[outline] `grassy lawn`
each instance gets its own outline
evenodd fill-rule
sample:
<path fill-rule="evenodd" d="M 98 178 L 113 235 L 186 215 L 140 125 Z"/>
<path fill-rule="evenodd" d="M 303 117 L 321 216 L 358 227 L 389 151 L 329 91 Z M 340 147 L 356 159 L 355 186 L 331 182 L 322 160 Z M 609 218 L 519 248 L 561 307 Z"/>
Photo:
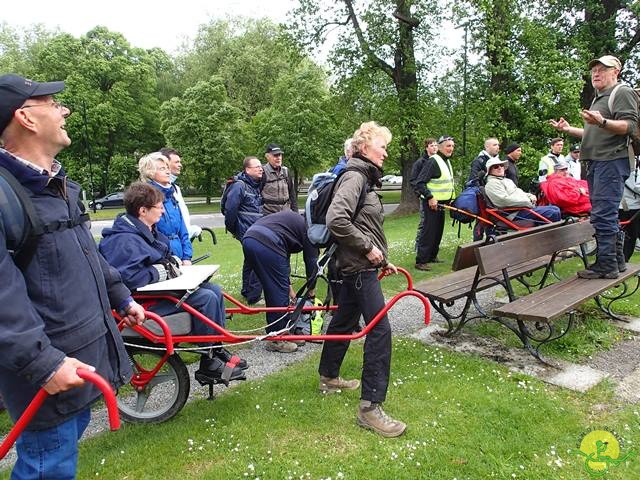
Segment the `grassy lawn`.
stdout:
<path fill-rule="evenodd" d="M 640 478 L 640 408 L 619 403 L 613 395 L 613 384 L 606 381 L 584 394 L 552 387 L 527 376 L 511 373 L 501 365 L 473 356 L 451 352 L 397 337 L 394 341 L 392 372 L 386 410 L 409 424 L 406 435 L 397 439 L 385 439 L 359 428 L 354 421 L 359 392 L 347 392 L 337 395 L 322 395 L 317 392 L 317 355 L 263 380 L 242 384 L 217 397 L 213 403 L 200 397 L 189 404 L 172 420 L 162 425 L 144 426 L 124 424 L 121 430 L 82 442 L 78 478 L 135 479 L 181 478 L 186 479 L 348 479 L 518 479 L 592 479 L 585 470 L 584 459 L 567 451 L 579 448 L 583 436 L 596 429 L 612 432 L 621 444 L 621 456 L 632 450 L 637 456 L 609 470 L 605 478 L 616 479 Z M 470 240 L 471 232 L 464 226 L 461 240 L 448 224 L 439 257 L 446 263 L 436 264 L 430 273 L 413 270 L 417 215 L 387 219 L 385 223 L 393 263 L 408 269 L 416 281 L 449 272 L 456 245 Z M 579 360 L 615 345 L 625 334 L 599 315 L 590 304 L 584 308 L 576 329 L 543 354 Z M 222 265 L 214 280 L 234 296 L 239 297 L 242 254 L 239 242 L 218 230 L 219 245 L 195 243 L 195 257 L 209 250 L 213 255 L 206 261 Z M 510 345 L 520 345 L 512 333 L 491 321 L 467 328 L 481 335 L 491 335 Z M 354 342 L 348 354 L 341 375 L 359 378 L 362 358 L 361 342 Z M 248 317 L 236 316 L 229 325 L 233 329 L 263 325 L 263 316 Z M 388 297 L 406 287 L 402 276 L 386 277 L 382 284 Z M 640 294 L 636 294 L 625 303 L 626 312 L 640 317 Z M 304 267 L 301 257 L 292 257 L 292 272 L 303 273 Z M 6 430 L 9 424 L 5 414 L 0 416 L 0 429 Z M 8 471 L 3 471 L 0 478 L 8 478 Z"/>

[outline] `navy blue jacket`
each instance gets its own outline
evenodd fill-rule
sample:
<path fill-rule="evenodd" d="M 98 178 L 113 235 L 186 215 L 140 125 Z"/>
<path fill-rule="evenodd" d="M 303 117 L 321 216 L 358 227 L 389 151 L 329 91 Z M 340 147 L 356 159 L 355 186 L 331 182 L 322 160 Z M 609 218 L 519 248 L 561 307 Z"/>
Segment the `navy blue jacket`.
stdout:
<path fill-rule="evenodd" d="M 241 172 L 237 177 L 237 181 L 229 186 L 225 204 L 225 211 L 224 216 L 226 229 L 237 239 L 242 240 L 247 229 L 258 219 L 263 216 L 262 208 L 263 202 L 261 195 L 261 180 L 254 180 L 245 172 Z"/>
<path fill-rule="evenodd" d="M 309 279 L 316 275 L 318 250 L 308 239 L 304 217 L 298 213 L 290 210 L 286 210 L 265 216 L 257 220 L 247 231 L 244 238 L 253 238 L 268 248 L 285 257 L 289 258 L 290 254 L 302 252 L 306 271 L 306 277 Z"/>
<path fill-rule="evenodd" d="M 23 271 L 17 268 L 6 248 L 5 232 L 0 223 L 0 303 L 2 310 L 0 317 L 0 391 L 12 418 L 17 419 L 40 388 L 57 369 L 67 354 L 93 366 L 115 389 L 129 381 L 132 373 L 121 338 L 110 310 L 124 305 L 130 293 L 116 272 L 99 254 L 87 223 L 41 235 L 35 254 Z M 45 224 L 79 217 L 81 213 L 78 204 L 80 187 L 60 172 L 53 179 L 21 163 L 0 149 L 0 165 L 10 171 L 26 189 L 41 220 Z M 63 422 L 91 404 L 101 393 L 91 383 L 48 398 L 27 428 L 34 430 L 49 428 Z"/>
<path fill-rule="evenodd" d="M 165 196 L 163 203 L 164 211 L 160 220 L 157 224 L 157 228 L 169 239 L 172 254 L 183 260 L 191 260 L 193 251 L 189 236 L 189 233 L 184 220 L 177 200 L 174 196 L 175 186 L 164 187 L 153 181 L 149 181 L 152 185 L 162 191 Z"/>
<path fill-rule="evenodd" d="M 152 265 L 170 256 L 169 241 L 165 235 L 160 232 L 154 227 L 153 231 L 135 217 L 126 214 L 116 218 L 112 227 L 104 229 L 102 233 L 103 237 L 99 245 L 100 252 L 111 265 L 117 269 L 126 285 L 133 290 L 159 281 L 159 273 Z"/>

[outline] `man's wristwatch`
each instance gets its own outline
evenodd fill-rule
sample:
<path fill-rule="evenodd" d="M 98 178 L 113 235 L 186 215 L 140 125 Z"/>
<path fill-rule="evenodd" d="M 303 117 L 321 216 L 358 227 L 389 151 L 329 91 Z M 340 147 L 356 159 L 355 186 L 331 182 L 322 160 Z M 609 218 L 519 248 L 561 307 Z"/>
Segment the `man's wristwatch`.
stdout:
<path fill-rule="evenodd" d="M 605 118 L 604 117 L 602 123 L 598 124 L 599 128 L 604 128 L 607 124 L 607 119 Z"/>

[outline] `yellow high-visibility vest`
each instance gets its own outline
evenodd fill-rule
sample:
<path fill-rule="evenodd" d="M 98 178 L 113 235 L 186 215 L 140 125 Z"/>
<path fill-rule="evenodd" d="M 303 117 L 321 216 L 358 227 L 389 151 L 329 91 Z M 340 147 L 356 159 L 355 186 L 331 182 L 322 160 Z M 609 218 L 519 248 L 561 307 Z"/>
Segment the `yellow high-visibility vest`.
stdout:
<path fill-rule="evenodd" d="M 452 199 L 454 195 L 454 181 L 452 173 L 452 168 L 449 159 L 443 160 L 437 153 L 432 156 L 436 161 L 441 173 L 440 178 L 433 178 L 427 183 L 427 187 L 437 201 L 447 201 Z"/>

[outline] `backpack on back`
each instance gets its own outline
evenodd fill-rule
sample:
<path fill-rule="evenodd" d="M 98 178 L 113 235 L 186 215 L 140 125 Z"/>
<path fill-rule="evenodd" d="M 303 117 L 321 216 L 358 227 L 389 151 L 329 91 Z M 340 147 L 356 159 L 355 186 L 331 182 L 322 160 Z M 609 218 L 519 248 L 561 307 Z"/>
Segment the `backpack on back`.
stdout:
<path fill-rule="evenodd" d="M 633 157 L 640 155 L 640 116 L 638 121 L 629 136 L 628 135 L 630 163 Z M 624 84 L 617 84 L 612 90 L 608 100 L 608 108 L 612 115 L 614 112 L 613 105 L 616 93 L 620 87 L 627 86 Z M 634 89 L 630 87 L 633 92 L 639 109 L 640 111 L 640 89 Z"/>
<path fill-rule="evenodd" d="M 237 182 L 240 182 L 245 186 L 243 181 L 238 179 L 240 173 L 228 178 L 225 183 L 221 197 L 220 202 L 220 210 L 223 215 L 225 215 L 225 208 L 226 202 L 231 185 Z"/>
<path fill-rule="evenodd" d="M 330 172 L 319 173 L 314 175 L 308 190 L 308 195 L 305 206 L 305 220 L 307 227 L 307 235 L 311 243 L 320 248 L 329 246 L 332 242 L 331 235 L 326 224 L 326 214 L 333 198 L 334 191 L 337 181 L 342 175 L 348 171 L 359 171 L 354 169 L 347 168 L 337 175 Z M 358 202 L 353 218 L 357 217 L 361 208 L 363 207 L 366 195 L 369 190 L 366 186 L 360 194 Z M 362 172 L 359 173 L 364 176 Z"/>

